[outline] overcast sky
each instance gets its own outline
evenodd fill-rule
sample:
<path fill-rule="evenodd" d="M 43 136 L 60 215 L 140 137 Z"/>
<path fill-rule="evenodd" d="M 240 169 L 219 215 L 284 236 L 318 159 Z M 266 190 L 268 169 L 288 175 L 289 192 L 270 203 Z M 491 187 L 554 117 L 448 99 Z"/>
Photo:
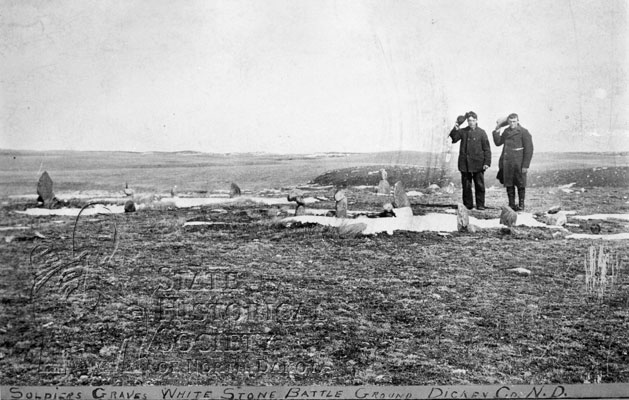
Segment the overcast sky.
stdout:
<path fill-rule="evenodd" d="M 497 118 L 516 111 L 523 125 L 532 133 L 537 151 L 590 151 L 629 150 L 627 48 L 627 2 L 623 0 L 434 0 L 356 1 L 242 0 L 209 1 L 173 0 L 68 1 L 0 0 L 0 148 L 45 150 L 50 149 L 149 151 L 193 150 L 211 152 L 292 152 L 408 150 L 446 151 L 448 131 L 457 115 L 473 109 L 479 116 L 479 125 L 490 133 Z"/>

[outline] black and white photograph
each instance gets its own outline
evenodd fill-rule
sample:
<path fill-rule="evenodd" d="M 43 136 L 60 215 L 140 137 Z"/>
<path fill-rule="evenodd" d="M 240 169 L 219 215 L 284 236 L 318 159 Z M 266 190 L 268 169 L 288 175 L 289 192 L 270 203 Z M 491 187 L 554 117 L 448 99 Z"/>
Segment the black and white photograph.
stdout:
<path fill-rule="evenodd" d="M 629 398 L 629 1 L 611 0 L 0 0 L 0 398 L 13 400 L 228 399 L 579 399 Z"/>

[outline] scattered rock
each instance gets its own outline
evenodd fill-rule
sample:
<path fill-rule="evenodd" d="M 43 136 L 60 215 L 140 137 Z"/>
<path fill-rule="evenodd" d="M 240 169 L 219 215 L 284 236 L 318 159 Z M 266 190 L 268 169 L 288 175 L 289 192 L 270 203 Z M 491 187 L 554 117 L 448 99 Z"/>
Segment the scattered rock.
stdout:
<path fill-rule="evenodd" d="M 517 232 L 515 228 L 511 227 L 501 227 L 500 229 L 500 233 L 504 235 L 517 235 Z"/>
<path fill-rule="evenodd" d="M 428 192 L 433 193 L 440 190 L 440 189 L 439 185 L 435 184 L 432 184 L 428 186 L 427 189 Z"/>
<path fill-rule="evenodd" d="M 515 225 L 517 220 L 517 213 L 507 206 L 501 206 L 500 224 L 504 225 L 508 227 L 511 227 Z"/>
<path fill-rule="evenodd" d="M 553 232 L 552 235 L 553 239 L 561 239 L 565 237 L 565 233 L 560 231 L 555 231 L 557 232 Z"/>
<path fill-rule="evenodd" d="M 393 205 L 391 203 L 387 203 L 383 205 L 383 211 L 378 214 L 379 217 L 395 217 L 396 215 L 393 209 Z"/>
<path fill-rule="evenodd" d="M 468 232 L 472 233 L 476 233 L 482 230 L 481 228 L 475 225 L 471 224 L 469 224 L 467 228 Z"/>
<path fill-rule="evenodd" d="M 573 182 L 571 183 L 559 186 L 560 189 L 568 189 L 574 186 L 575 184 L 576 186 L 576 182 Z"/>
<path fill-rule="evenodd" d="M 16 236 L 12 235 L 8 236 L 5 236 L 4 239 L 6 243 L 10 243 L 14 241 L 33 241 L 37 239 L 45 239 L 46 237 L 39 232 L 37 231 L 33 231 L 30 233 L 24 234 Z"/>
<path fill-rule="evenodd" d="M 455 188 L 454 183 L 450 182 L 446 188 L 445 187 L 444 191 L 449 194 L 453 194 L 455 190 Z"/>
<path fill-rule="evenodd" d="M 398 180 L 394 187 L 394 201 L 393 205 L 397 208 L 410 207 L 410 201 L 409 201 L 402 182 Z"/>
<path fill-rule="evenodd" d="M 557 205 L 552 207 L 548 210 L 548 214 L 554 214 L 558 213 L 561 209 L 561 206 Z"/>
<path fill-rule="evenodd" d="M 457 230 L 460 232 L 464 232 L 468 230 L 469 220 L 469 214 L 467 209 L 463 204 L 459 203 L 457 205 Z"/>
<path fill-rule="evenodd" d="M 354 223 L 350 224 L 344 224 L 340 225 L 338 229 L 341 236 L 355 236 L 361 234 L 367 227 L 368 226 L 364 223 Z"/>
<path fill-rule="evenodd" d="M 232 182 L 230 186 L 230 190 L 229 197 L 232 198 L 241 196 L 241 190 L 238 185 Z"/>
<path fill-rule="evenodd" d="M 177 185 L 175 185 L 171 188 L 170 195 L 171 193 L 171 197 L 178 197 L 177 189 Z"/>
<path fill-rule="evenodd" d="M 559 212 L 555 214 L 549 214 L 546 218 L 546 224 L 552 226 L 565 226 L 567 222 L 567 218 L 565 213 L 561 212 Z"/>
<path fill-rule="evenodd" d="M 336 192 L 334 196 L 336 203 L 336 217 L 339 218 L 347 218 L 347 214 L 348 204 L 347 198 L 343 189 L 341 189 Z"/>
<path fill-rule="evenodd" d="M 125 182 L 125 190 L 124 188 L 123 193 L 127 196 L 133 196 L 134 194 L 134 190 L 129 188 L 128 186 L 128 182 Z"/>
<path fill-rule="evenodd" d="M 589 226 L 590 231 L 594 234 L 600 234 L 601 230 L 601 228 L 600 224 L 596 223 L 594 223 Z"/>
<path fill-rule="evenodd" d="M 49 208 L 51 207 L 55 199 L 53 191 L 53 182 L 46 170 L 45 170 L 40 177 L 37 187 L 38 201 L 42 202 L 44 207 Z"/>
<path fill-rule="evenodd" d="M 134 200 L 128 200 L 125 202 L 124 209 L 125 213 L 129 213 L 134 212 L 136 211 L 136 207 L 134 202 L 132 201 Z"/>
<path fill-rule="evenodd" d="M 273 218 L 277 217 L 280 213 L 280 209 L 275 207 L 272 207 L 268 209 L 267 208 L 266 213 L 267 217 Z"/>
<path fill-rule="evenodd" d="M 529 276 L 531 273 L 531 271 L 527 269 L 520 267 L 516 268 L 515 268 L 507 270 L 507 271 L 523 276 Z"/>

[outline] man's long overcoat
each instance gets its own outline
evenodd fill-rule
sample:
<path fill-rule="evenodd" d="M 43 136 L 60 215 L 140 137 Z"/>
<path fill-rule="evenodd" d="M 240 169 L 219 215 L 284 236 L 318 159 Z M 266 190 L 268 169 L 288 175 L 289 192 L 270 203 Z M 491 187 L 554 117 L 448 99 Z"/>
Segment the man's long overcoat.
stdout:
<path fill-rule="evenodd" d="M 532 137 L 528 130 L 518 125 L 515 129 L 508 127 L 501 135 L 499 131 L 493 131 L 493 137 L 495 145 L 498 146 L 504 145 L 499 162 L 499 169 L 497 179 L 503 184 L 508 187 L 513 186 L 522 187 L 526 187 L 526 173 L 522 173 L 522 168 L 529 168 L 533 153 L 533 146 Z"/>

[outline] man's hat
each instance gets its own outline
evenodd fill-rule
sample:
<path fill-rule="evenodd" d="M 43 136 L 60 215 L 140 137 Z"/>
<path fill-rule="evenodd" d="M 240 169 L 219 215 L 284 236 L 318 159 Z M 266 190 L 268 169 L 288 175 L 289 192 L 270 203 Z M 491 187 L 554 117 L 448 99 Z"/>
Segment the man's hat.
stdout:
<path fill-rule="evenodd" d="M 467 120 L 467 116 L 459 115 L 456 120 L 457 124 L 460 125 L 466 121 Z"/>
<path fill-rule="evenodd" d="M 509 117 L 502 117 L 497 119 L 496 124 L 498 128 L 501 128 L 505 126 L 509 125 L 508 118 Z"/>

